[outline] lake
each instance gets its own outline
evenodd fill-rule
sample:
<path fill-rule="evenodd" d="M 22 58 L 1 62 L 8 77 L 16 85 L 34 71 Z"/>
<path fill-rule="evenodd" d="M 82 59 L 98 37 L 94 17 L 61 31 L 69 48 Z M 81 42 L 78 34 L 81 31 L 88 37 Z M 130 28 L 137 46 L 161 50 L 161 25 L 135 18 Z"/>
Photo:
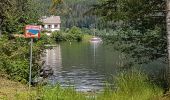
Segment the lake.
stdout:
<path fill-rule="evenodd" d="M 77 91 L 82 91 L 86 92 L 91 91 L 102 91 L 107 82 L 112 83 L 113 79 L 112 79 L 117 73 L 119 68 L 123 67 L 125 65 L 124 64 L 129 60 L 125 58 L 123 54 L 115 50 L 114 50 L 112 45 L 107 45 L 103 43 L 90 43 L 74 42 L 70 43 L 68 42 L 65 42 L 58 44 L 54 47 L 51 49 L 46 49 L 45 51 L 45 55 L 44 60 L 46 61 L 44 65 L 50 66 L 54 72 L 52 76 L 48 77 L 51 84 L 61 83 L 59 84 L 64 87 L 73 86 L 75 87 Z"/>

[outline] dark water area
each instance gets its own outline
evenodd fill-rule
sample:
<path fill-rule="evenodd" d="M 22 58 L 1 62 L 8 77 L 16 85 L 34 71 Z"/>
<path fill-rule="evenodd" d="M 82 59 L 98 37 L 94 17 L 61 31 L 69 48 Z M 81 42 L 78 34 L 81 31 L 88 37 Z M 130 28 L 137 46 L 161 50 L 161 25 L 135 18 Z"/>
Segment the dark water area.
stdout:
<path fill-rule="evenodd" d="M 114 50 L 112 45 L 106 45 L 103 43 L 81 43 L 83 42 L 77 43 L 71 43 L 65 42 L 63 43 L 57 44 L 56 46 L 51 49 L 46 49 L 45 52 L 45 57 L 43 58 L 46 62 L 45 61 L 45 65 L 51 67 L 54 72 L 52 76 L 49 77 L 49 81 L 51 84 L 55 84 L 59 83 L 61 86 L 66 87 L 71 86 L 75 87 L 77 91 L 82 91 L 86 92 L 91 91 L 102 91 L 105 86 L 107 82 L 112 83 L 113 79 L 112 78 L 117 75 L 119 69 L 124 66 L 124 64 L 130 59 L 125 58 L 123 54 L 115 50 Z M 145 69 L 150 68 L 146 66 L 148 66 L 155 65 L 153 64 L 149 64 L 151 65 L 147 65 L 144 67 Z"/>

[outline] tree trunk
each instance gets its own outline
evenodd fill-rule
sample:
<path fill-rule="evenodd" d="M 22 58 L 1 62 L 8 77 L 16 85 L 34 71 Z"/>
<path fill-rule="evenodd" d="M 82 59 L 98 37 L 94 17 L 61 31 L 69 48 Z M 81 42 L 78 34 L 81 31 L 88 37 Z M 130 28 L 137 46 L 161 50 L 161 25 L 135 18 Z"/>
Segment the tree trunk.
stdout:
<path fill-rule="evenodd" d="M 3 21 L 1 17 L 0 20 L 0 38 L 2 34 L 1 31 L 2 33 L 1 29 L 2 31 L 2 26 L 1 28 L 2 24 Z"/>
<path fill-rule="evenodd" d="M 167 28 L 166 26 L 167 30 L 167 43 L 168 57 L 168 62 L 167 75 L 168 84 L 170 87 L 170 0 L 166 0 L 166 7 L 167 13 L 166 18 L 166 22 Z"/>

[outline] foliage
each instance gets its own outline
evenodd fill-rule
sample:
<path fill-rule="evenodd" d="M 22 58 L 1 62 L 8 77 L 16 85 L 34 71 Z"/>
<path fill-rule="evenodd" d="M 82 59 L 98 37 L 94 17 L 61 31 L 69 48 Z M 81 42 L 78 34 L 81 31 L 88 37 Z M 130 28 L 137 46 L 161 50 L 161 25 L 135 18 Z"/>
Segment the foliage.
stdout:
<path fill-rule="evenodd" d="M 133 58 L 135 58 L 135 61 L 141 63 L 145 62 L 143 63 L 149 62 L 155 60 L 159 58 L 167 58 L 167 54 L 166 45 L 167 47 L 166 39 L 165 20 L 166 20 L 165 16 L 166 14 L 164 11 L 166 7 L 165 6 L 165 0 L 149 0 L 151 1 L 145 0 L 103 0 L 97 4 L 92 6 L 88 13 L 99 16 L 101 18 L 107 22 L 114 24 L 110 28 L 113 30 L 111 34 L 113 36 L 104 36 L 108 34 L 109 33 L 107 28 L 103 35 L 105 38 L 109 43 L 113 43 L 117 49 L 128 54 Z"/>
<path fill-rule="evenodd" d="M 5 36 L 3 35 L 0 39 L 0 58 L 0 71 L 2 71 L 11 77 L 9 77 L 9 78 L 26 83 L 28 79 L 29 71 L 29 51 L 30 47 L 29 44 L 29 40 L 28 40 L 24 38 L 17 38 L 12 40 L 8 40 L 7 36 Z M 42 63 L 38 63 L 39 61 L 41 52 L 44 50 L 44 44 L 48 43 L 48 40 L 46 39 L 42 36 L 42 38 L 38 41 L 34 40 L 33 53 L 33 72 L 32 76 L 34 77 L 37 73 L 37 70 L 40 68 L 41 64 Z"/>
<path fill-rule="evenodd" d="M 63 3 L 63 0 L 51 0 L 52 2 L 50 9 L 50 11 L 51 15 L 55 15 L 56 13 L 56 6 L 57 6 L 62 3 Z"/>
<path fill-rule="evenodd" d="M 152 30 L 148 29 L 145 33 L 140 32 L 139 30 L 135 30 L 132 28 L 122 28 L 112 31 L 113 30 L 103 33 L 106 35 L 100 34 L 99 35 L 103 37 L 103 39 L 109 43 L 114 44 L 115 49 L 125 53 L 129 55 L 132 58 L 134 58 L 135 62 L 140 63 L 147 63 L 151 61 L 155 60 L 159 58 L 166 58 L 167 54 L 166 47 L 166 38 L 163 34 L 162 36 L 162 31 L 160 28 L 156 27 L 154 28 L 156 29 Z"/>
<path fill-rule="evenodd" d="M 79 41 L 77 42 L 82 41 L 83 37 L 86 33 L 84 33 L 81 29 L 76 27 L 72 27 L 71 29 L 63 31 L 53 32 L 52 35 L 52 39 L 53 37 L 56 41 L 60 42 L 61 41 Z"/>
<path fill-rule="evenodd" d="M 56 41 L 61 42 L 62 41 L 66 41 L 65 33 L 61 31 L 57 31 L 59 32 L 53 32 L 52 34 L 52 38 Z"/>
<path fill-rule="evenodd" d="M 68 36 L 69 39 L 74 40 L 81 41 L 82 39 L 83 34 L 81 30 L 80 29 L 76 27 L 72 27 L 68 32 L 69 35 Z"/>
<path fill-rule="evenodd" d="M 39 23 L 38 20 L 41 15 L 39 12 L 38 14 L 39 10 L 39 6 L 41 6 L 37 4 L 39 4 L 38 1 L 30 0 L 11 0 L 10 2 L 7 0 L 1 0 L 0 5 L 0 13 L 1 11 L 0 16 L 0 31 L 1 29 L 3 33 L 9 33 L 7 34 L 18 33 L 22 33 L 23 27 L 27 24 L 36 24 L 34 23 L 38 24 Z"/>
<path fill-rule="evenodd" d="M 165 1 L 163 0 L 150 0 L 148 3 L 148 0 L 107 0 L 93 6 L 89 12 L 89 13 L 100 16 L 106 21 L 112 21 L 117 25 L 130 26 L 140 30 L 143 31 L 146 29 L 154 29 L 155 25 L 162 27 L 165 27 L 165 15 L 166 13 L 164 12 L 165 8 Z"/>

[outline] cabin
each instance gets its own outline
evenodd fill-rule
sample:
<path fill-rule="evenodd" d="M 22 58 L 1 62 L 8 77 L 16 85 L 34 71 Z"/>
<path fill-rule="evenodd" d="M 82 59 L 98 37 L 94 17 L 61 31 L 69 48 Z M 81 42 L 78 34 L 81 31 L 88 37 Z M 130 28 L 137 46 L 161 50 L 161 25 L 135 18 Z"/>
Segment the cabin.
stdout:
<path fill-rule="evenodd" d="M 60 31 L 61 23 L 60 16 L 53 16 L 47 17 L 45 16 L 41 18 L 41 21 L 43 24 L 41 27 L 42 30 L 52 32 L 56 31 Z"/>

